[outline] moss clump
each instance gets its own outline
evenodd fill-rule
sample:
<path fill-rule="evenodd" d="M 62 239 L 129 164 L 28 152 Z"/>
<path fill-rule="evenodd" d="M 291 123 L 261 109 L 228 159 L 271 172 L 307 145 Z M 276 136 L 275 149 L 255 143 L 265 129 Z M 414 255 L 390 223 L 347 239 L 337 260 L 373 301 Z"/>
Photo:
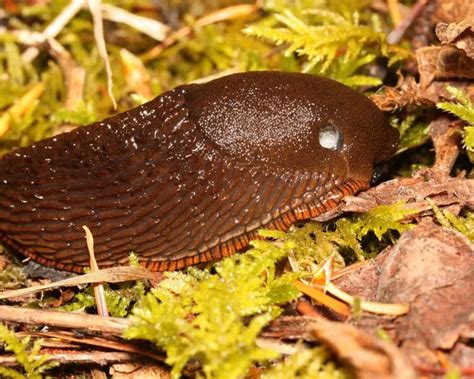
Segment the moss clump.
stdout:
<path fill-rule="evenodd" d="M 469 154 L 471 162 L 474 162 L 474 105 L 467 95 L 461 90 L 455 87 L 448 86 L 447 89 L 455 98 L 457 102 L 441 102 L 437 104 L 437 107 L 443 110 L 451 113 L 467 123 L 467 125 L 464 129 L 464 144 Z"/>
<path fill-rule="evenodd" d="M 285 361 L 279 363 L 267 371 L 263 373 L 261 379 L 286 379 L 290 378 L 307 379 L 348 379 L 352 377 L 346 370 L 336 366 L 330 359 L 330 355 L 326 349 L 322 347 L 308 349 L 300 346 L 296 352 L 288 357 Z"/>
<path fill-rule="evenodd" d="M 410 53 L 400 48 L 395 48 L 387 44 L 385 34 L 379 30 L 379 26 L 376 22 L 361 24 L 359 13 L 340 13 L 324 8 L 322 9 L 309 9 L 301 10 L 300 17 L 288 9 L 275 12 L 271 17 L 253 25 L 248 26 L 244 31 L 248 35 L 256 36 L 285 47 L 285 55 L 290 56 L 294 54 L 306 58 L 301 67 L 301 71 L 321 74 L 332 78 L 351 86 L 376 86 L 382 84 L 380 79 L 360 73 L 361 69 L 371 63 L 378 57 L 389 57 L 389 65 L 408 57 Z"/>
<path fill-rule="evenodd" d="M 289 273 L 279 276 L 275 276 L 275 266 L 278 261 L 286 256 L 292 247 L 291 242 L 286 242 L 280 247 L 265 241 L 256 241 L 252 250 L 245 254 L 230 257 L 216 264 L 213 271 L 191 268 L 185 273 L 179 272 L 167 273 L 167 279 L 160 283 L 159 287 L 147 295 L 134 309 L 131 317 L 132 325 L 125 333 L 126 338 L 137 338 L 151 340 L 167 352 L 167 363 L 173 366 L 172 373 L 176 379 L 188 361 L 194 358 L 200 361 L 207 378 L 239 378 L 245 375 L 252 364 L 276 358 L 280 355 L 274 351 L 258 347 L 256 343 L 256 339 L 262 328 L 281 313 L 279 305 L 297 297 L 298 291 L 291 285 L 296 275 Z"/>
<path fill-rule="evenodd" d="M 0 366 L 0 377 L 19 379 L 42 379 L 45 372 L 50 369 L 57 366 L 57 362 L 48 362 L 49 358 L 48 355 L 40 354 L 41 346 L 41 340 L 36 340 L 32 345 L 29 336 L 21 339 L 16 336 L 14 332 L 10 330 L 4 325 L 0 323 L 0 343 L 3 343 L 3 349 L 6 351 L 13 352 L 17 362 L 23 367 L 23 372 L 18 371 L 10 368 Z"/>

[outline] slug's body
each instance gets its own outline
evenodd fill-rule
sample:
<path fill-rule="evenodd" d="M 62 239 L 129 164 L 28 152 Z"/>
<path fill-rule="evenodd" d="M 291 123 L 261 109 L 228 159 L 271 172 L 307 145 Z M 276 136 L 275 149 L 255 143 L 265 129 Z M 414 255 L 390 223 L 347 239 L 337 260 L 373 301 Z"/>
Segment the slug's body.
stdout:
<path fill-rule="evenodd" d="M 229 76 L 204 84 L 178 87 L 139 107 L 100 122 L 14 151 L 0 159 L 0 236 L 3 241 L 42 264 L 64 270 L 80 272 L 90 264 L 82 226 L 87 225 L 94 235 L 96 259 L 100 267 L 127 264 L 129 252 L 134 251 L 144 265 L 154 270 L 171 270 L 220 258 L 245 247 L 261 227 L 285 230 L 294 222 L 316 216 L 334 207 L 343 197 L 369 186 L 374 163 L 390 156 L 399 134 L 387 124 L 379 110 L 365 97 L 334 81 L 309 75 L 274 72 L 256 72 Z"/>

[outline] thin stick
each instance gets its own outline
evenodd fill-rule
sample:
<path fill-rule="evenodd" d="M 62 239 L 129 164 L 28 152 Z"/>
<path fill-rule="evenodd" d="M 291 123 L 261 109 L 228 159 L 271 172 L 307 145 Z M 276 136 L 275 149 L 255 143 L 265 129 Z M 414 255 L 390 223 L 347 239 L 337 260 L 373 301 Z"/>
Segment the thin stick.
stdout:
<path fill-rule="evenodd" d="M 66 312 L 43 310 L 31 309 L 19 307 L 3 306 L 0 305 L 0 320 L 7 322 L 26 324 L 33 325 L 57 327 L 71 329 L 77 329 L 89 332 L 96 332 L 109 333 L 115 335 L 121 336 L 123 331 L 131 324 L 128 319 L 109 317 L 104 317 L 96 315 L 82 314 Z"/>
<path fill-rule="evenodd" d="M 102 283 L 98 283 L 93 285 L 94 292 L 96 304 L 98 314 L 104 317 L 108 317 L 109 315 L 106 302 L 105 295 L 104 287 Z M 94 242 L 92 234 L 89 228 L 84 225 L 83 228 L 85 232 L 86 236 L 86 241 L 89 253 L 90 261 L 90 267 L 92 272 L 97 272 L 99 269 L 97 262 L 95 258 L 94 249 Z"/>
<path fill-rule="evenodd" d="M 113 104 L 114 109 L 117 109 L 117 105 L 116 100 L 113 94 L 112 87 L 113 87 L 112 72 L 110 62 L 107 51 L 106 46 L 103 28 L 102 7 L 101 0 L 87 0 L 90 11 L 93 19 L 93 23 L 94 35 L 98 51 L 104 62 L 106 71 L 107 81 L 107 91 L 110 98 Z"/>
<path fill-rule="evenodd" d="M 126 343 L 114 340 L 97 337 L 83 337 L 85 336 L 78 337 L 72 332 L 67 332 L 63 331 L 59 332 L 54 332 L 49 331 L 45 332 L 38 332 L 18 333 L 16 334 L 41 338 L 44 340 L 43 347 L 48 341 L 47 339 L 66 341 L 75 344 L 71 346 L 83 345 L 111 349 L 116 351 L 140 354 L 141 355 L 148 357 L 161 362 L 165 360 L 165 356 L 159 354 L 148 349 L 140 347 L 130 343 Z"/>
<path fill-rule="evenodd" d="M 104 282 L 111 283 L 117 283 L 129 281 L 144 280 L 154 280 L 157 275 L 145 268 L 128 266 L 118 266 L 89 273 L 42 285 L 14 290 L 10 290 L 0 293 L 0 299 L 6 299 L 29 295 L 41 291 L 64 287 L 69 287 L 78 285 Z"/>
<path fill-rule="evenodd" d="M 317 301 L 318 303 L 322 304 L 346 317 L 350 316 L 351 312 L 350 308 L 345 304 L 340 301 L 329 296 L 319 290 L 309 286 L 299 281 L 292 282 L 298 290 L 303 293 L 309 296 L 313 299 Z"/>
<path fill-rule="evenodd" d="M 82 363 L 96 363 L 103 364 L 119 362 L 127 362 L 139 360 L 140 356 L 134 353 L 122 352 L 106 352 L 99 350 L 94 351 L 80 352 L 65 351 L 60 353 L 52 353 L 48 352 L 48 361 L 55 361 L 63 364 Z M 15 356 L 0 356 L 0 366 L 19 366 Z"/>
<path fill-rule="evenodd" d="M 102 10 L 103 16 L 105 19 L 119 23 L 124 23 L 158 41 L 163 41 L 170 30 L 170 27 L 154 19 L 136 15 L 118 7 L 108 4 L 102 4 Z"/>
<path fill-rule="evenodd" d="M 403 21 L 398 24 L 394 30 L 391 31 L 387 37 L 387 42 L 390 44 L 396 44 L 400 41 L 407 30 L 420 14 L 428 2 L 430 0 L 418 0 L 412 8 L 408 17 L 406 17 Z"/>
<path fill-rule="evenodd" d="M 61 31 L 69 22 L 84 6 L 86 0 L 72 0 L 70 4 L 64 8 L 61 12 L 45 29 L 41 34 L 43 35 L 45 39 L 55 38 Z M 29 47 L 22 55 L 23 60 L 26 62 L 31 62 L 37 57 L 39 53 L 39 49 L 36 47 Z"/>
<path fill-rule="evenodd" d="M 65 108 L 72 109 L 77 103 L 77 102 L 83 98 L 83 93 L 85 82 L 85 69 L 78 64 L 73 58 L 72 56 L 59 42 L 52 38 L 49 38 L 48 42 L 51 48 L 51 53 L 56 59 L 63 73 L 67 92 L 66 93 Z"/>
<path fill-rule="evenodd" d="M 360 303 L 360 308 L 365 311 L 377 314 L 390 315 L 395 316 L 399 316 L 407 313 L 409 309 L 408 305 L 404 304 L 394 304 L 373 302 L 361 300 Z M 341 290 L 331 283 L 330 283 L 325 286 L 325 290 L 329 293 L 341 300 L 351 305 L 355 304 L 355 297 L 352 296 Z"/>
<path fill-rule="evenodd" d="M 196 21 L 193 27 L 186 26 L 173 33 L 169 36 L 159 45 L 151 49 L 140 57 L 145 62 L 152 60 L 159 56 L 164 50 L 178 41 L 188 36 L 193 32 L 193 28 L 197 28 L 222 21 L 243 17 L 247 16 L 256 12 L 261 8 L 261 4 L 258 3 L 254 4 L 244 4 L 226 7 L 206 15 Z"/>
<path fill-rule="evenodd" d="M 344 267 L 336 271 L 332 274 L 331 279 L 333 281 L 350 273 L 364 266 L 369 263 L 372 263 L 372 261 L 368 260 L 364 261 L 360 261 Z"/>

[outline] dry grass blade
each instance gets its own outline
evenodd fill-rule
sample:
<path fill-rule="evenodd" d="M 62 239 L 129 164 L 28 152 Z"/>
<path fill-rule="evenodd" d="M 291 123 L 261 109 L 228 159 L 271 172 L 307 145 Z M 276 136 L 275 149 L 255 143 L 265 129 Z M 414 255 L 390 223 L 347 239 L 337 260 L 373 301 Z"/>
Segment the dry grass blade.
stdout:
<path fill-rule="evenodd" d="M 105 282 L 112 283 L 116 283 L 139 280 L 151 280 L 155 278 L 155 275 L 150 271 L 142 267 L 122 266 L 105 269 L 90 273 L 73 277 L 55 282 L 43 285 L 26 288 L 15 290 L 11 290 L 0 293 L 0 299 L 5 299 L 29 295 L 38 292 L 55 288 L 75 286 L 85 284 Z"/>
<path fill-rule="evenodd" d="M 298 349 L 296 345 L 294 344 L 285 343 L 281 341 L 273 339 L 263 338 L 257 338 L 256 341 L 256 345 L 264 349 L 270 349 L 286 355 L 291 355 L 297 352 Z"/>
<path fill-rule="evenodd" d="M 72 0 L 70 4 L 65 7 L 61 12 L 45 29 L 42 34 L 44 39 L 48 39 L 56 37 L 60 32 L 77 13 L 83 8 L 85 4 L 85 0 Z M 22 54 L 22 58 L 27 62 L 32 62 L 37 56 L 40 50 L 36 47 L 30 47 Z"/>
<path fill-rule="evenodd" d="M 401 20 L 400 6 L 398 0 L 387 0 L 389 11 L 393 25 L 396 27 L 400 24 Z"/>
<path fill-rule="evenodd" d="M 408 313 L 409 307 L 405 304 L 390 304 L 373 302 L 361 300 L 360 303 L 360 308 L 365 311 L 372 313 L 379 314 L 395 316 L 399 316 Z M 341 300 L 351 305 L 355 304 L 355 298 L 352 296 L 341 290 L 331 283 L 324 286 L 328 293 L 329 293 Z"/>
<path fill-rule="evenodd" d="M 126 49 L 122 48 L 120 51 L 120 57 L 122 65 L 122 72 L 125 80 L 129 88 L 146 100 L 150 100 L 153 98 L 153 94 L 151 86 L 151 80 L 150 75 L 144 65 L 140 58 L 135 55 Z"/>
<path fill-rule="evenodd" d="M 208 14 L 199 19 L 195 22 L 194 27 L 201 27 L 226 20 L 249 16 L 251 14 L 255 13 L 261 8 L 261 4 L 241 4 L 227 7 Z M 146 62 L 156 58 L 168 47 L 172 45 L 181 39 L 188 36 L 192 33 L 193 28 L 189 26 L 186 26 L 173 33 L 160 44 L 142 55 L 141 58 Z"/>
<path fill-rule="evenodd" d="M 117 103 L 112 91 L 113 83 L 112 76 L 112 72 L 110 62 L 107 52 L 104 35 L 103 26 L 102 11 L 102 7 L 101 0 L 87 0 L 90 11 L 92 15 L 94 27 L 94 35 L 98 51 L 104 62 L 106 70 L 107 82 L 107 88 L 108 94 L 112 102 L 115 110 L 117 107 Z"/>
<path fill-rule="evenodd" d="M 42 94 L 44 90 L 44 84 L 40 82 L 35 85 L 27 92 L 5 112 L 0 119 L 0 138 L 8 131 L 10 127 L 12 122 L 18 119 L 23 115 L 30 109 L 32 105 Z"/>
<path fill-rule="evenodd" d="M 163 41 L 170 30 L 170 27 L 156 20 L 136 15 L 118 7 L 108 4 L 104 4 L 102 7 L 102 12 L 103 18 L 112 21 L 126 24 L 158 41 Z"/>
<path fill-rule="evenodd" d="M 399 43 L 405 33 L 408 29 L 413 23 L 420 14 L 429 1 L 427 0 L 418 0 L 412 8 L 409 16 L 403 20 L 393 24 L 397 27 L 387 36 L 387 43 L 394 44 Z"/>
<path fill-rule="evenodd" d="M 99 315 L 105 317 L 109 317 L 105 295 L 105 291 L 102 283 L 98 283 L 93 285 L 94 294 L 96 303 L 96 307 Z M 86 236 L 86 240 L 89 254 L 90 258 L 90 267 L 92 272 L 97 272 L 99 269 L 97 262 L 95 258 L 94 247 L 94 242 L 92 234 L 90 230 L 87 226 L 83 226 Z"/>
<path fill-rule="evenodd" d="M 48 42 L 50 46 L 51 52 L 58 62 L 60 66 L 65 79 L 66 89 L 67 91 L 65 103 L 65 108 L 72 109 L 83 97 L 86 73 L 84 68 L 78 65 L 69 52 L 57 41 L 51 38 Z"/>
<path fill-rule="evenodd" d="M 296 281 L 293 283 L 298 290 L 307 295 L 321 304 L 329 308 L 346 317 L 350 316 L 351 312 L 350 307 L 336 299 L 332 298 L 321 291 L 307 285 L 299 281 Z"/>

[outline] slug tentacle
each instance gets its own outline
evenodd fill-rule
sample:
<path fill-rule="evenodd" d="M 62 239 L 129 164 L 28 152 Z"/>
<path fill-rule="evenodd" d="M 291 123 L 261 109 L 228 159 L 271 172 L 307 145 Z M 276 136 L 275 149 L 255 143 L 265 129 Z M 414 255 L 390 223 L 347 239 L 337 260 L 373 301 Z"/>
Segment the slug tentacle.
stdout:
<path fill-rule="evenodd" d="M 373 165 L 385 145 L 385 156 L 394 148 L 397 137 L 370 100 L 333 81 L 307 75 L 269 72 L 232 75 L 206 84 L 178 87 L 137 108 L 98 123 L 16 150 L 0 159 L 0 239 L 41 264 L 79 273 L 90 264 L 82 226 L 87 225 L 94 235 L 96 260 L 101 268 L 127 263 L 129 252 L 134 251 L 144 265 L 154 270 L 171 270 L 227 256 L 246 247 L 251 239 L 258 238 L 257 229 L 263 227 L 284 230 L 297 221 L 314 217 L 331 209 L 344 197 L 369 186 Z M 333 133 L 321 144 L 320 137 L 328 130 Z"/>

